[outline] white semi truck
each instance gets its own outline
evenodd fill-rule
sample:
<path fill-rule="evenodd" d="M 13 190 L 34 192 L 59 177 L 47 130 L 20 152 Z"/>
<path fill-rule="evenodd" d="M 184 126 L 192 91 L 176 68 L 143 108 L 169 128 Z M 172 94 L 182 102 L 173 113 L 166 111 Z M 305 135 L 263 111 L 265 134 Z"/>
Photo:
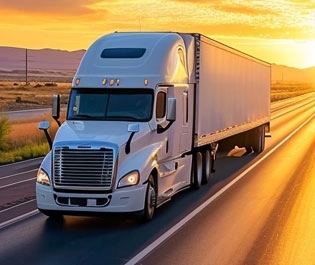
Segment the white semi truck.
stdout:
<path fill-rule="evenodd" d="M 51 150 L 43 160 L 37 175 L 36 190 L 37 209 L 49 216 L 109 213 L 123 213 L 140 212 L 143 218 L 148 220 L 152 218 L 156 208 L 180 191 L 189 187 L 197 187 L 208 182 L 213 164 L 217 143 L 230 139 L 234 144 L 251 148 L 258 153 L 263 152 L 265 141 L 265 131 L 269 130 L 270 114 L 270 68 L 269 64 L 197 33 L 155 32 L 117 32 L 104 36 L 95 41 L 85 53 L 74 77 L 68 103 L 66 119 L 59 128 L 51 145 Z M 55 97 L 53 108 L 53 116 L 58 122 L 60 106 L 59 97 Z M 49 122 L 41 122 L 39 126 L 48 135 Z"/>

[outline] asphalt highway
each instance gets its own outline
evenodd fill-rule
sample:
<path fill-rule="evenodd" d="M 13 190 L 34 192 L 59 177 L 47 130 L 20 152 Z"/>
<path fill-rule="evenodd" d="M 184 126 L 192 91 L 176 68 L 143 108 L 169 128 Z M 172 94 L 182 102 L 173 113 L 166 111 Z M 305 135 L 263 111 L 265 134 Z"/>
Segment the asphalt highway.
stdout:
<path fill-rule="evenodd" d="M 260 155 L 253 154 L 238 158 L 219 156 L 216 162 L 216 172 L 209 183 L 198 190 L 187 190 L 177 195 L 169 202 L 158 209 L 153 220 L 147 223 L 141 223 L 128 216 L 79 217 L 65 216 L 61 221 L 53 221 L 37 211 L 34 196 L 36 171 L 41 159 L 0 167 L 0 264 L 125 264 L 212 264 L 312 264 L 315 259 L 314 243 L 315 239 L 315 204 L 315 168 L 314 164 L 315 154 L 314 146 L 315 142 L 315 95 L 305 96 L 272 104 L 271 137 L 266 139 L 266 150 Z"/>

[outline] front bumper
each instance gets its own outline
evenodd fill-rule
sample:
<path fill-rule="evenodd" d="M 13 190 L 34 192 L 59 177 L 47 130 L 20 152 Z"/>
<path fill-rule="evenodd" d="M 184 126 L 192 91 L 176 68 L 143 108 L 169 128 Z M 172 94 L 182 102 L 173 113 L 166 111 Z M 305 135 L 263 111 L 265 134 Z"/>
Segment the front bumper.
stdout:
<path fill-rule="evenodd" d="M 37 183 L 36 184 L 36 195 L 37 207 L 42 210 L 47 210 L 71 212 L 92 213 L 114 213 L 135 212 L 143 210 L 144 206 L 146 187 L 146 185 L 140 185 L 119 189 L 112 193 L 97 194 L 85 193 L 70 193 L 56 192 L 52 190 L 51 186 L 47 186 Z"/>

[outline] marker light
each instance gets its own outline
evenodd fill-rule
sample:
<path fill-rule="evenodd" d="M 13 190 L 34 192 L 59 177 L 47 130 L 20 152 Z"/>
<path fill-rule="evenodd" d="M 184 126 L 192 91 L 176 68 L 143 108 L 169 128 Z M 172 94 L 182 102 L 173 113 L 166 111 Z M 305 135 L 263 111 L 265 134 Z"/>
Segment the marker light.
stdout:
<path fill-rule="evenodd" d="M 109 85 L 112 86 L 114 85 L 114 79 L 111 79 Z"/>
<path fill-rule="evenodd" d="M 80 83 L 80 78 L 76 78 L 75 82 L 75 86 L 76 84 L 78 86 Z"/>
<path fill-rule="evenodd" d="M 119 86 L 120 84 L 120 79 L 116 79 L 116 85 Z"/>
<path fill-rule="evenodd" d="M 103 85 L 106 85 L 107 81 L 107 78 L 104 78 L 102 82 Z"/>
<path fill-rule="evenodd" d="M 147 86 L 148 84 L 148 79 L 144 79 L 144 85 Z"/>

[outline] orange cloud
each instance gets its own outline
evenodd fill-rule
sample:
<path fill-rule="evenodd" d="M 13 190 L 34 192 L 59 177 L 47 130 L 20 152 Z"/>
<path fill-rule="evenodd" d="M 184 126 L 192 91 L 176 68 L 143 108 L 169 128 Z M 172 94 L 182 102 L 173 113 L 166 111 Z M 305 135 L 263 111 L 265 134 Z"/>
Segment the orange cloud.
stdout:
<path fill-rule="evenodd" d="M 216 28 L 221 29 L 221 35 L 248 36 L 255 36 L 259 37 L 263 36 L 267 38 L 293 38 L 306 39 L 315 38 L 315 2 L 312 0 L 306 0 L 266 1 L 252 1 L 248 0 L 238 1 L 229 1 L 225 0 L 219 1 L 214 1 L 198 0 L 194 1 L 184 0 L 174 0 L 174 2 L 196 7 L 198 6 L 202 9 L 204 14 L 208 13 L 209 17 L 206 23 L 200 23 L 197 18 L 193 22 L 195 25 L 202 24 L 202 27 L 210 29 Z M 197 11 L 195 16 L 202 20 Z"/>
<path fill-rule="evenodd" d="M 0 9 L 3 11 L 13 11 L 21 14 L 25 13 L 29 14 L 66 14 L 70 16 L 86 14 L 90 14 L 92 11 L 87 7 L 101 1 L 102 0 L 55 0 L 51 1 L 35 0 L 22 0 L 24 1 L 18 0 L 0 0 Z"/>
<path fill-rule="evenodd" d="M 296 48 L 297 54 L 306 55 L 301 51 L 305 48 L 300 41 L 292 45 L 288 42 L 280 42 L 271 40 L 298 40 L 307 42 L 315 39 L 315 0 L 284 0 L 280 1 L 222 0 L 218 1 L 200 0 L 157 0 L 153 1 L 141 0 L 58 0 L 51 1 L 41 0 L 0 0 L 1 15 L 0 20 L 0 35 L 6 37 L 1 39 L 0 45 L 34 48 L 55 48 L 71 50 L 86 48 L 97 38 L 107 33 L 115 31 L 170 31 L 199 32 L 215 39 L 239 39 L 237 49 L 254 51 L 256 56 L 262 59 L 267 58 L 290 58 L 292 53 L 287 51 Z M 275 45 L 290 45 L 290 49 L 280 48 L 276 52 L 283 50 L 283 55 L 275 56 L 275 49 L 267 43 L 275 43 Z M 244 45 L 241 39 L 252 40 L 251 44 Z M 266 56 L 268 50 L 272 56 Z"/>

